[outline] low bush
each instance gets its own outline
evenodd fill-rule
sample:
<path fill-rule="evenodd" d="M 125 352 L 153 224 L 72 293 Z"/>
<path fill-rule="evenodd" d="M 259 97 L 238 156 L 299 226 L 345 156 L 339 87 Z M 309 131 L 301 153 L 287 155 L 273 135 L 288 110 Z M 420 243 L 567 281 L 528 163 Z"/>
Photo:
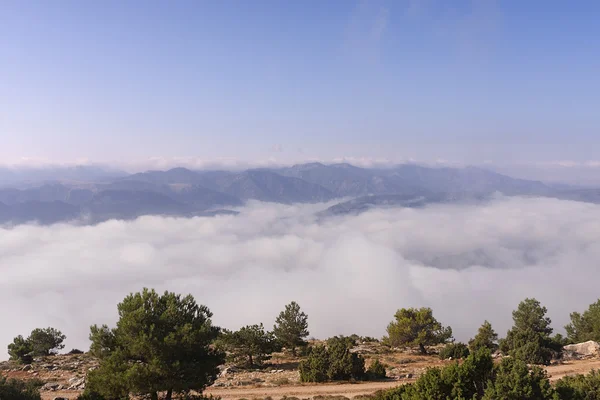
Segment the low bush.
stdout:
<path fill-rule="evenodd" d="M 383 379 L 386 378 L 386 366 L 383 364 L 377 359 L 370 365 L 367 371 L 367 375 L 368 379 L 373 380 Z"/>
<path fill-rule="evenodd" d="M 6 377 L 0 376 L 0 399 L 5 400 L 40 400 L 41 398 L 39 391 L 38 381 L 26 382 L 14 379 L 7 379 Z"/>
<path fill-rule="evenodd" d="M 556 382 L 555 389 L 559 399 L 564 400 L 595 400 L 600 399 L 600 371 L 593 370 L 589 374 L 585 375 L 568 376 L 561 379 Z"/>
<path fill-rule="evenodd" d="M 443 360 L 448 359 L 462 359 L 468 357 L 470 353 L 467 345 L 458 341 L 457 343 L 452 343 L 448 344 L 441 349 L 439 353 L 439 358 Z"/>
<path fill-rule="evenodd" d="M 342 380 L 361 380 L 365 378 L 364 358 L 357 354 L 350 352 L 354 342 L 350 337 L 339 337 L 335 336 L 327 341 L 327 347 L 319 345 L 312 348 L 306 360 L 302 361 L 299 366 L 300 378 L 302 382 L 320 382 Z"/>

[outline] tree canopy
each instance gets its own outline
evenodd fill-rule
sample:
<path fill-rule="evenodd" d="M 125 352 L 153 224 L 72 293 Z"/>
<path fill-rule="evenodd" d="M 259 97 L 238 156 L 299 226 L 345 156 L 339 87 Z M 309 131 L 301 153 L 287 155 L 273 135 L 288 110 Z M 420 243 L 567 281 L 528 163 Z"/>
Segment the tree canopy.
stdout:
<path fill-rule="evenodd" d="M 15 360 L 23 363 L 27 363 L 31 362 L 34 356 L 48 356 L 57 354 L 58 351 L 64 348 L 63 342 L 67 337 L 57 329 L 49 327 L 44 329 L 37 328 L 30 333 L 29 337 L 25 339 L 22 335 L 15 337 L 12 343 L 8 345 L 8 352 L 11 360 Z"/>
<path fill-rule="evenodd" d="M 388 338 L 387 340 L 391 346 L 418 346 L 422 353 L 426 353 L 426 346 L 430 346 L 448 342 L 452 337 L 452 329 L 449 327 L 445 327 L 433 317 L 432 308 L 417 308 L 403 308 L 397 311 L 395 315 L 395 320 L 390 323 L 387 328 Z"/>
<path fill-rule="evenodd" d="M 18 362 L 25 363 L 30 363 L 32 360 L 32 355 L 33 349 L 30 342 L 21 336 L 23 335 L 19 335 L 13 339 L 13 342 L 8 345 L 8 352 L 10 359 Z"/>
<path fill-rule="evenodd" d="M 481 348 L 486 348 L 493 352 L 498 349 L 498 335 L 493 329 L 491 323 L 486 320 L 481 326 L 478 330 L 478 333 L 469 342 L 469 347 L 472 352 L 476 351 Z"/>
<path fill-rule="evenodd" d="M 56 354 L 57 352 L 65 347 L 63 342 L 66 338 L 66 336 L 56 329 L 50 327 L 45 329 L 34 329 L 27 340 L 31 343 L 33 354 L 35 356 L 46 356 Z"/>
<path fill-rule="evenodd" d="M 250 325 L 243 327 L 237 331 L 233 332 L 225 330 L 219 340 L 219 345 L 225 349 L 231 356 L 231 360 L 247 367 L 251 367 L 257 365 L 262 365 L 265 360 L 268 359 L 270 354 L 278 348 L 272 332 L 265 332 L 262 322 L 261 324 Z"/>
<path fill-rule="evenodd" d="M 309 317 L 305 313 L 301 311 L 300 307 L 297 302 L 292 301 L 290 304 L 286 305 L 284 310 L 279 315 L 274 326 L 273 332 L 275 336 L 281 343 L 284 347 L 291 349 L 293 355 L 296 355 L 296 347 L 303 346 L 307 343 L 303 340 L 309 335 L 307 318 Z"/>
<path fill-rule="evenodd" d="M 507 333 L 506 337 L 500 341 L 500 349 L 504 353 L 528 363 L 535 364 L 549 364 L 555 352 L 560 352 L 561 348 L 550 336 L 553 330 L 550 325 L 551 321 L 546 315 L 547 309 L 540 304 L 540 302 L 532 298 L 527 298 L 521 302 L 513 313 L 513 326 Z"/>
<path fill-rule="evenodd" d="M 565 328 L 569 340 L 576 343 L 579 342 L 583 342 L 591 340 L 596 341 L 600 341 L 600 299 L 589 306 L 589 308 L 581 314 L 577 312 L 570 313 L 571 322 Z"/>
<path fill-rule="evenodd" d="M 143 289 L 141 293 L 130 294 L 118 306 L 119 319 L 115 328 L 92 326 L 90 336 L 92 343 L 91 351 L 100 358 L 100 367 L 89 374 L 88 392 L 100 394 L 109 399 L 117 399 L 128 398 L 130 394 L 146 396 L 156 400 L 159 392 L 166 392 L 166 399 L 170 400 L 173 393 L 186 394 L 193 390 L 201 392 L 206 386 L 212 384 L 218 373 L 218 366 L 224 362 L 224 354 L 210 346 L 221 330 L 211 323 L 212 314 L 206 306 L 198 305 L 190 294 L 184 297 L 167 291 L 161 296 L 153 290 Z"/>

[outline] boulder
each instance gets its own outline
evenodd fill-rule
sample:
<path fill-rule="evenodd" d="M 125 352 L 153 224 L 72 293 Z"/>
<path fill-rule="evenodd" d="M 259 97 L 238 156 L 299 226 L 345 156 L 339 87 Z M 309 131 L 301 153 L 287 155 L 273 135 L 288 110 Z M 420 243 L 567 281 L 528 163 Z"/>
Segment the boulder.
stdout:
<path fill-rule="evenodd" d="M 32 365 L 30 364 L 28 364 L 24 366 L 20 369 L 23 371 L 28 371 L 32 369 Z"/>
<path fill-rule="evenodd" d="M 45 391 L 56 390 L 61 386 L 59 383 L 55 382 L 49 382 L 47 383 L 41 387 L 41 390 Z"/>
<path fill-rule="evenodd" d="M 564 346 L 562 349 L 569 353 L 575 353 L 582 356 L 594 356 L 600 354 L 600 343 L 593 341 L 589 341 L 580 343 Z"/>

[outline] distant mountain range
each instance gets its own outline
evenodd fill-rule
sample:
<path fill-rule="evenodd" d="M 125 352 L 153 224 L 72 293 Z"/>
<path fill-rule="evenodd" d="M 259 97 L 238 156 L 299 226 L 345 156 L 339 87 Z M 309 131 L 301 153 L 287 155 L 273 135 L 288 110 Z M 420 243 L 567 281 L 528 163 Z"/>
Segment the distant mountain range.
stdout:
<path fill-rule="evenodd" d="M 361 168 L 347 164 L 332 164 L 310 163 L 281 168 L 248 170 L 239 172 L 225 171 L 194 171 L 183 168 L 176 168 L 165 171 L 150 171 L 128 175 L 121 173 L 106 173 L 96 169 L 74 169 L 62 174 L 57 171 L 36 172 L 38 180 L 30 179 L 19 180 L 15 174 L 4 180 L 0 169 L 0 223 L 16 224 L 35 221 L 44 224 L 75 220 L 94 223 L 111 219 L 130 219 L 145 215 L 191 216 L 236 213 L 235 209 L 249 200 L 279 203 L 317 203 L 340 199 L 339 203 L 319 213 L 321 217 L 358 213 L 376 207 L 420 207 L 427 204 L 482 201 L 499 192 L 505 195 L 542 196 L 596 203 L 600 203 L 600 189 L 579 189 L 559 188 L 536 181 L 517 179 L 475 167 L 457 168 L 433 168 L 408 164 L 385 169 Z"/>

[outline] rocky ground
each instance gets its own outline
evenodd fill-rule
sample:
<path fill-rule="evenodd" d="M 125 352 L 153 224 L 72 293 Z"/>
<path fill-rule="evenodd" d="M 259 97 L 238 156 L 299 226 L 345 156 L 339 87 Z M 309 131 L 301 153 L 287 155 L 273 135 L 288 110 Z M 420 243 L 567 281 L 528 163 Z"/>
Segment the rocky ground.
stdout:
<path fill-rule="evenodd" d="M 376 359 L 387 365 L 388 379 L 375 382 L 315 384 L 304 384 L 300 382 L 298 370 L 299 358 L 281 354 L 275 354 L 269 364 L 262 369 L 250 370 L 240 369 L 230 365 L 223 366 L 217 381 L 205 392 L 227 400 L 293 397 L 305 399 L 321 396 L 342 396 L 350 398 L 361 396 L 383 389 L 414 381 L 429 367 L 441 366 L 453 362 L 449 360 L 442 361 L 435 355 L 421 355 L 412 350 L 390 349 L 375 343 L 363 343 L 352 350 L 365 356 L 367 366 Z M 74 399 L 85 389 L 85 379 L 88 372 L 98 367 L 98 360 L 86 354 L 74 354 L 39 358 L 27 365 L 22 365 L 9 361 L 0 363 L 0 374 L 13 378 L 28 380 L 37 379 L 43 382 L 41 392 L 43 400 L 53 400 L 57 398 Z M 600 369 L 600 346 L 588 344 L 574 350 L 569 350 L 567 359 L 546 368 L 552 381 L 567 375 L 588 372 L 592 369 Z M 577 353 L 577 350 L 588 354 Z"/>

